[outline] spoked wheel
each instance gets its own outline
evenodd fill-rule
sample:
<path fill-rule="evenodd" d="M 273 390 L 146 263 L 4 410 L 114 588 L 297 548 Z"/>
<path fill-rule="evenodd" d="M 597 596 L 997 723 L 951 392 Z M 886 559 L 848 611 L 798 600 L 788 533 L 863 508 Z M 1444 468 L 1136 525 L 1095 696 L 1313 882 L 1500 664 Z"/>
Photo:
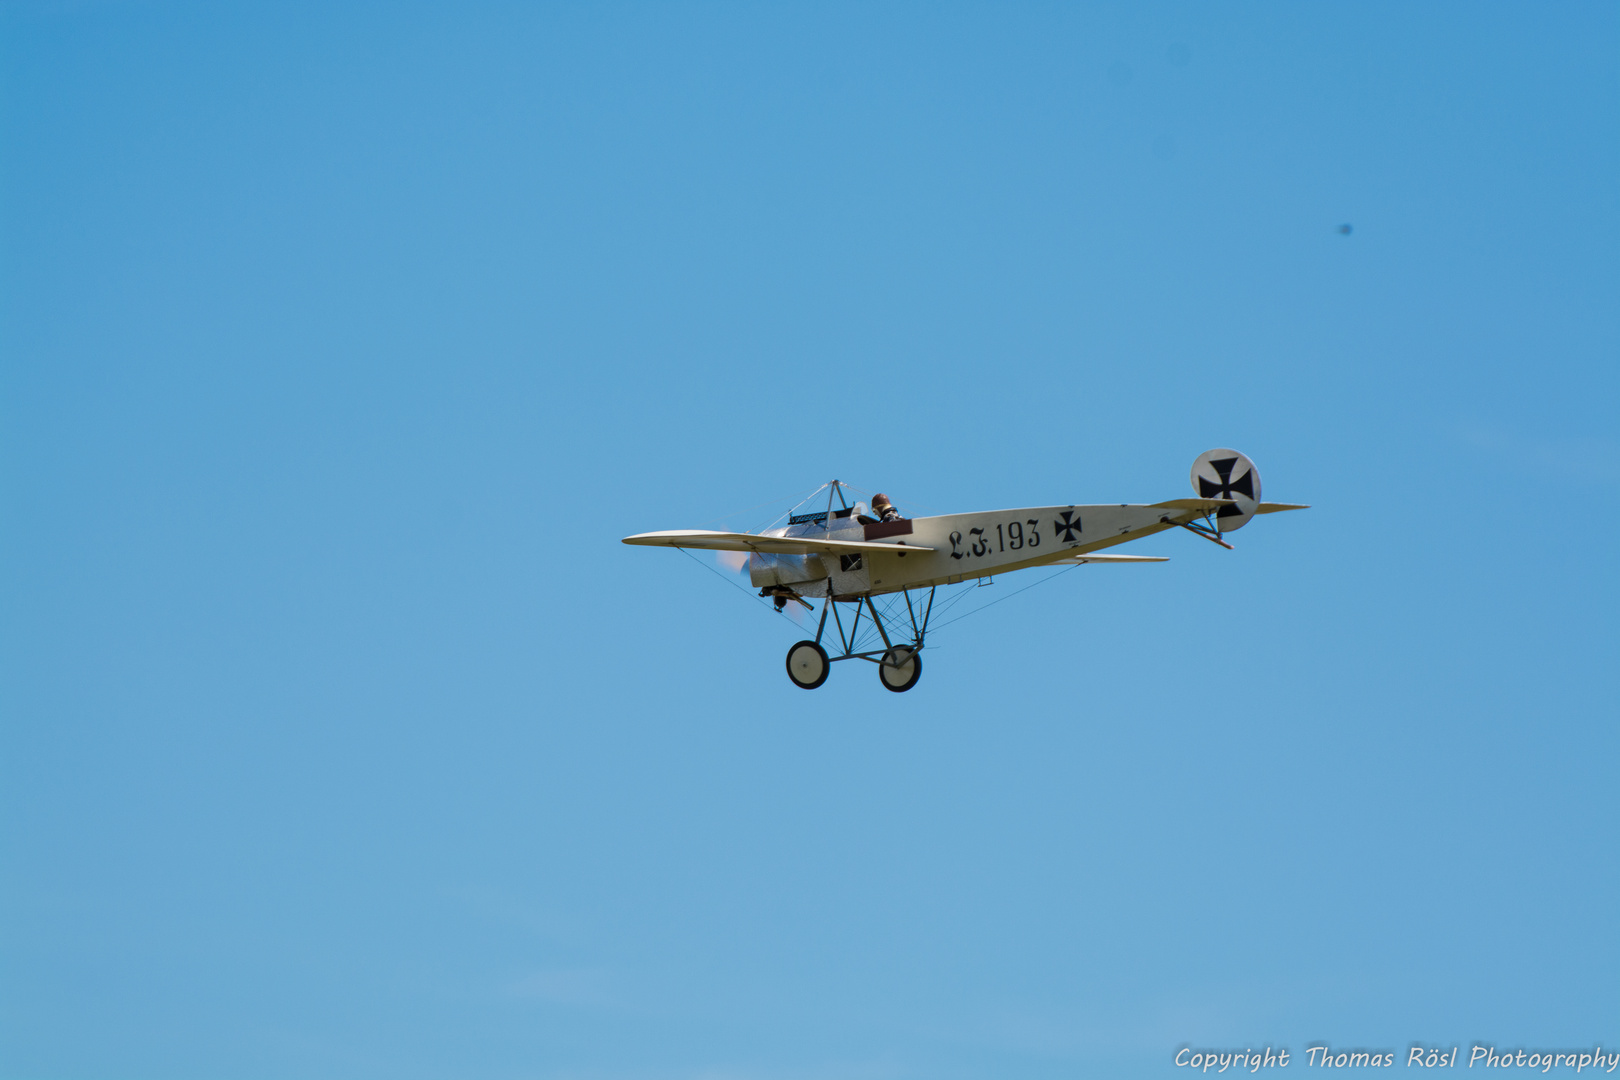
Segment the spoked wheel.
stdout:
<path fill-rule="evenodd" d="M 818 688 L 826 681 L 830 670 L 830 663 L 826 652 L 817 642 L 804 640 L 792 646 L 788 652 L 786 660 L 787 673 L 794 684 L 802 689 L 811 690 Z"/>
<path fill-rule="evenodd" d="M 920 678 L 922 667 L 921 657 L 911 646 L 893 646 L 886 651 L 879 666 L 880 678 L 885 688 L 894 692 L 904 692 L 912 688 Z"/>

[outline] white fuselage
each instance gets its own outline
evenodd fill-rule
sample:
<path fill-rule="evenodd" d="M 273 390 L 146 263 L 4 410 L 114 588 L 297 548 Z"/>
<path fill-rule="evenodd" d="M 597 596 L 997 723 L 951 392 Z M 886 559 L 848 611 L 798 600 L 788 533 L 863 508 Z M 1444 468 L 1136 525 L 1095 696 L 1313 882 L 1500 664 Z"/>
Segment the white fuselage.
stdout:
<path fill-rule="evenodd" d="M 768 536 L 800 536 L 891 544 L 894 550 L 853 555 L 750 555 L 750 576 L 755 587 L 785 586 L 802 596 L 847 598 L 948 584 L 1038 566 L 1133 540 L 1174 527 L 1174 510 L 1135 503 L 1024 508 L 927 517 L 864 526 L 850 517 L 832 520 L 830 529 L 826 524 L 804 524 L 766 531 Z M 907 547 L 923 547 L 932 551 L 906 551 Z"/>

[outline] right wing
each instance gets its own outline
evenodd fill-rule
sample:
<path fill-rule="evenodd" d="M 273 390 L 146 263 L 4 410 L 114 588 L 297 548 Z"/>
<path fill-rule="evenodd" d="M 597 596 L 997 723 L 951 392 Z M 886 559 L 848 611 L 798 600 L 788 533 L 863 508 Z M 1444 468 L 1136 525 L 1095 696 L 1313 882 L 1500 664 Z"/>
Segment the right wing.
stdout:
<path fill-rule="evenodd" d="M 712 532 L 697 530 L 670 530 L 634 535 L 623 539 L 623 543 L 633 545 L 736 551 L 794 555 L 908 551 L 927 552 L 935 549 L 917 545 L 817 539 L 810 537 L 777 537 L 746 533 Z"/>

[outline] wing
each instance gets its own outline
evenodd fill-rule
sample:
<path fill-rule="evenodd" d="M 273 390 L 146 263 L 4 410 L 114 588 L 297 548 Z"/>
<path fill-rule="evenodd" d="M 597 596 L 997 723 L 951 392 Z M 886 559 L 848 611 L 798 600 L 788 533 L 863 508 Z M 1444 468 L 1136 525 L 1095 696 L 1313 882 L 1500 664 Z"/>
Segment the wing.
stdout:
<path fill-rule="evenodd" d="M 713 532 L 697 530 L 671 530 L 634 535 L 623 539 L 625 545 L 656 546 L 798 555 L 813 554 L 852 554 L 864 552 L 892 552 L 897 550 L 927 552 L 935 550 L 921 545 L 828 540 L 805 537 L 776 537 L 745 533 Z"/>
<path fill-rule="evenodd" d="M 1257 514 L 1264 514 L 1283 511 L 1303 509 L 1311 508 L 1309 505 L 1299 504 L 1267 503 L 1260 503 L 1256 511 Z"/>

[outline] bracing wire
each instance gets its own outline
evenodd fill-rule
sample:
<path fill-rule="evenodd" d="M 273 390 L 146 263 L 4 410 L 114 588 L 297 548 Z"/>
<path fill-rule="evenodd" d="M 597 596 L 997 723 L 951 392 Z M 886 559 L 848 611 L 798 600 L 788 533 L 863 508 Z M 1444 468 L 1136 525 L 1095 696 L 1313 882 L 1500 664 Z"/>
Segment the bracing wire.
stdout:
<path fill-rule="evenodd" d="M 996 599 L 939 624 L 940 629 L 951 624 L 988 609 L 988 608 L 1038 586 L 1048 583 L 1084 564 L 1075 564 L 1012 592 L 1004 594 Z"/>
<path fill-rule="evenodd" d="M 704 527 L 726 521 L 768 507 L 780 506 L 784 500 L 780 499 L 772 499 L 742 510 L 731 512 L 698 524 Z M 825 485 L 821 485 L 799 497 L 792 505 L 796 506 L 811 497 Z"/>
<path fill-rule="evenodd" d="M 758 596 L 742 586 L 735 581 L 684 548 L 674 548 L 693 561 L 712 573 L 726 581 L 730 585 L 742 592 L 751 599 L 767 607 L 773 606 L 763 598 Z"/>

